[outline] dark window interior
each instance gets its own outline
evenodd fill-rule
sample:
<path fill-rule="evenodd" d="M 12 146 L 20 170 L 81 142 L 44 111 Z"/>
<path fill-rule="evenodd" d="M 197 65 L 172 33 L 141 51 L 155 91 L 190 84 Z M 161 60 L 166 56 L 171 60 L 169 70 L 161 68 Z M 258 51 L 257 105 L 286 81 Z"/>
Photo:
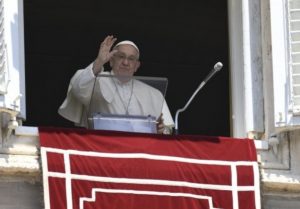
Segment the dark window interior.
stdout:
<path fill-rule="evenodd" d="M 166 98 L 173 117 L 175 117 L 176 110 L 184 106 L 189 98 L 217 61 L 221 61 L 224 65 L 224 69 L 208 82 L 196 97 L 186 112 L 181 113 L 179 117 L 179 129 L 181 134 L 215 135 L 230 136 L 229 103 L 229 64 L 227 2 L 214 0 L 206 1 L 161 1 L 155 0 L 149 1 L 131 0 L 127 1 L 75 0 L 44 0 L 40 1 L 26 0 L 24 6 L 25 44 L 26 78 L 26 93 L 27 119 L 23 124 L 33 126 L 74 127 L 72 123 L 59 116 L 57 110 L 65 97 L 69 81 L 77 69 L 84 68 L 94 60 L 97 54 L 99 45 L 106 35 L 114 35 L 120 40 L 129 39 L 133 41 L 139 46 L 141 53 L 141 66 L 137 74 L 141 76 L 155 76 L 168 77 L 169 83 Z"/>

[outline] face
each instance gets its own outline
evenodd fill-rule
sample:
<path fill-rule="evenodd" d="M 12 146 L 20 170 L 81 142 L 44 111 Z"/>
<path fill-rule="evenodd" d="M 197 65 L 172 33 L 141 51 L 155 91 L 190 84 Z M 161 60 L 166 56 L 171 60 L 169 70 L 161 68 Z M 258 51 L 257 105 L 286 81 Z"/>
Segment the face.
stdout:
<path fill-rule="evenodd" d="M 135 72 L 136 72 L 140 65 L 139 58 L 139 54 L 138 52 L 133 46 L 129 45 L 120 45 L 115 49 L 119 50 L 113 56 L 110 61 L 110 65 L 115 75 L 128 76 L 133 76 Z"/>

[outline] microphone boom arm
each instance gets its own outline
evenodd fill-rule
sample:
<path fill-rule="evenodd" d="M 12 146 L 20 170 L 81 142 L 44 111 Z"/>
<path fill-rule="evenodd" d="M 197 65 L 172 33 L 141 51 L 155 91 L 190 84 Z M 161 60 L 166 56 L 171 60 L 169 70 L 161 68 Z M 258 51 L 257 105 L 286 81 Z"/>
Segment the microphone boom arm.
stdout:
<path fill-rule="evenodd" d="M 181 108 L 176 111 L 175 120 L 175 134 L 178 134 L 178 121 L 179 113 L 180 113 L 186 110 L 194 98 L 197 94 L 211 78 L 219 71 L 220 71 L 223 66 L 224 65 L 220 62 L 219 62 L 215 64 L 213 70 L 211 70 L 209 74 L 206 77 L 200 84 L 188 101 L 183 108 Z"/>

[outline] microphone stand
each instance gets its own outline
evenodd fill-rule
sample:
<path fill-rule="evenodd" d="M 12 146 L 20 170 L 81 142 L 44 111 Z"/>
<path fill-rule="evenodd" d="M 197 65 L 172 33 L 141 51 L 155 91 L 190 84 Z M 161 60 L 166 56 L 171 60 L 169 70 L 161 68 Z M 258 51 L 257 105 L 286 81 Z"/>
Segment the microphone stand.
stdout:
<path fill-rule="evenodd" d="M 181 112 L 185 111 L 192 101 L 196 95 L 204 86 L 215 74 L 216 73 L 222 69 L 223 65 L 221 62 L 219 62 L 215 64 L 214 67 L 206 77 L 200 84 L 188 101 L 184 107 L 179 109 L 176 111 L 175 120 L 175 134 L 177 135 L 179 134 L 178 127 L 178 117 Z"/>

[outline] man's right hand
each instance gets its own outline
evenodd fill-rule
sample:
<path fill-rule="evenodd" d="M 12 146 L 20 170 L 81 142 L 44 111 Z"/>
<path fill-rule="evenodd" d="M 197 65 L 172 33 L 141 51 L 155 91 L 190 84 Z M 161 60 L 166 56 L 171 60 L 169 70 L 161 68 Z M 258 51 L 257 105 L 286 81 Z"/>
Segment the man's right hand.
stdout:
<path fill-rule="evenodd" d="M 108 62 L 111 58 L 117 51 L 118 50 L 111 50 L 112 45 L 114 44 L 117 39 L 110 35 L 111 36 L 107 36 L 101 44 L 99 50 L 98 55 L 96 59 L 93 64 L 93 71 L 94 75 L 96 75 L 101 71 L 104 64 Z"/>

